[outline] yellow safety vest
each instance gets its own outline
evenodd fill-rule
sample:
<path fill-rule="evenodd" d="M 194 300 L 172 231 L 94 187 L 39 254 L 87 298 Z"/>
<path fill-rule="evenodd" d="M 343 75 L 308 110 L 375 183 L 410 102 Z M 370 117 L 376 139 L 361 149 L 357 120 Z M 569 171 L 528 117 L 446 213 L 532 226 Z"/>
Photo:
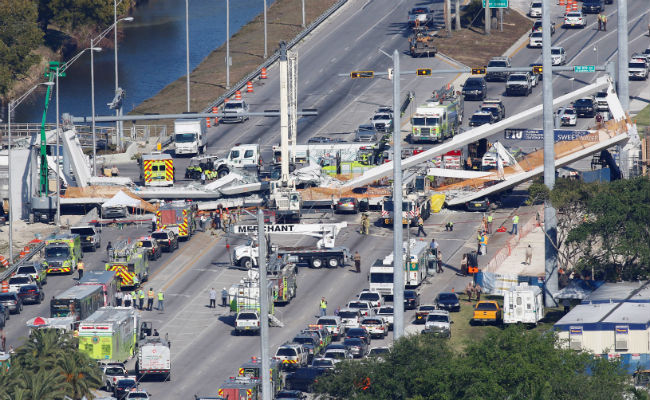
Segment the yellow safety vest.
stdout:
<path fill-rule="evenodd" d="M 326 301 L 321 301 L 320 307 L 324 309 L 328 308 L 327 307 L 327 305 Z"/>
<path fill-rule="evenodd" d="M 159 301 L 163 301 L 164 300 L 164 296 L 163 292 L 159 292 L 158 295 L 158 299 Z"/>
<path fill-rule="evenodd" d="M 513 222 L 514 224 L 518 224 L 519 220 L 519 216 L 514 216 L 513 218 Z"/>

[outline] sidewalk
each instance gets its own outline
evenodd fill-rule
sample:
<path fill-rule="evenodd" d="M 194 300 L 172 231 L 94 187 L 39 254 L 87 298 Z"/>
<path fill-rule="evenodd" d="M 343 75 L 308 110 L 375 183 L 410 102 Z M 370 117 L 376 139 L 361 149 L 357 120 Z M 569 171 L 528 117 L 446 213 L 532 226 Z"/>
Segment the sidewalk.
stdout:
<path fill-rule="evenodd" d="M 629 109 L 630 115 L 634 116 L 647 106 L 650 105 L 650 83 L 646 83 L 641 91 L 638 96 L 630 96 Z"/>

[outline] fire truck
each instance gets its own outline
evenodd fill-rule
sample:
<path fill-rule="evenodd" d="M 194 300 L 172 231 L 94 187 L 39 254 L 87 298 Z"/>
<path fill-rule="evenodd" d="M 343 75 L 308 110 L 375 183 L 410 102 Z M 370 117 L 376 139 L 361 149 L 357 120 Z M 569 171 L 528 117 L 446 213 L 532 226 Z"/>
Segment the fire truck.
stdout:
<path fill-rule="evenodd" d="M 410 137 L 411 143 L 432 142 L 440 142 L 457 134 L 462 121 L 464 108 L 463 97 L 451 87 L 447 87 L 434 92 L 432 98 L 416 108 L 416 113 L 412 116 L 411 121 L 412 129 Z"/>
<path fill-rule="evenodd" d="M 188 239 L 193 235 L 196 228 L 196 223 L 194 209 L 192 203 L 183 201 L 173 201 L 173 202 L 162 205 L 156 213 L 157 223 L 157 229 L 170 229 L 175 232 L 180 239 Z"/>
<path fill-rule="evenodd" d="M 220 385 L 218 389 L 218 396 L 219 396 L 225 399 L 248 400 L 257 400 L 261 398 L 261 380 L 252 378 L 245 376 L 238 376 L 236 377 L 231 377 Z"/>
<path fill-rule="evenodd" d="M 115 271 L 116 275 L 120 277 L 120 285 L 122 288 L 127 287 L 136 287 L 148 279 L 149 274 L 149 270 L 147 249 L 142 247 L 138 247 L 136 242 L 130 242 L 130 240 L 122 240 L 116 244 L 109 254 L 109 262 L 105 264 L 106 271 Z"/>
<path fill-rule="evenodd" d="M 430 217 L 431 211 L 431 197 L 430 182 L 426 176 L 416 176 L 412 184 L 407 185 L 406 192 L 402 201 L 402 223 L 405 225 L 415 226 L 420 215 L 424 221 Z M 382 219 L 385 225 L 392 225 L 394 216 L 393 198 L 392 197 L 385 197 L 382 203 Z"/>

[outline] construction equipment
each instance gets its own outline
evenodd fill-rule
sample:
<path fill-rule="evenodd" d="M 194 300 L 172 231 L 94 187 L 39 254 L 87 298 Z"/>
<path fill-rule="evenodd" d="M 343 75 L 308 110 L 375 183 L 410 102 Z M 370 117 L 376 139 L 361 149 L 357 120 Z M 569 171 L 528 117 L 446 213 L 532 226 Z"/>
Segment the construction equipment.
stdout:
<path fill-rule="evenodd" d="M 413 32 L 408 40 L 409 42 L 410 55 L 413 57 L 429 56 L 435 56 L 437 52 L 437 48 L 433 44 L 435 34 L 427 28 L 423 26 L 413 27 Z"/>
<path fill-rule="evenodd" d="M 116 244 L 109 254 L 109 262 L 105 264 L 106 271 L 114 271 L 121 279 L 120 283 L 121 287 L 137 287 L 144 281 L 148 280 L 149 274 L 148 256 L 147 249 L 142 247 L 138 247 L 136 242 L 132 242 L 129 240 L 122 240 Z"/>
<path fill-rule="evenodd" d="M 189 239 L 194 234 L 196 227 L 196 221 L 195 217 L 194 206 L 191 202 L 181 201 L 174 201 L 160 206 L 156 214 L 156 223 L 157 230 L 164 229 L 170 229 L 181 239 Z"/>
<path fill-rule="evenodd" d="M 79 349 L 93 359 L 110 361 L 125 362 L 135 354 L 137 344 L 139 321 L 139 314 L 132 307 L 102 307 L 79 324 Z"/>
<path fill-rule="evenodd" d="M 297 267 L 294 262 L 290 262 L 288 256 L 282 257 L 273 255 L 272 253 L 267 264 L 267 270 L 268 280 L 273 286 L 273 300 L 275 304 L 287 304 L 296 296 L 297 288 Z"/>
<path fill-rule="evenodd" d="M 456 135 L 462 122 L 464 107 L 464 100 L 460 93 L 455 91 L 453 86 L 448 86 L 433 92 L 433 97 L 421 105 L 417 107 L 415 113 L 411 119 L 412 128 L 410 138 L 411 143 L 432 142 L 439 142 Z"/>
<path fill-rule="evenodd" d="M 405 184 L 404 192 L 407 194 L 403 197 L 402 208 L 402 223 L 405 225 L 416 226 L 419 216 L 424 220 L 426 220 L 430 217 L 431 211 L 431 196 L 430 181 L 426 176 L 418 175 L 409 183 Z M 381 217 L 385 225 L 392 225 L 394 216 L 393 203 L 392 197 L 385 197 L 382 203 L 382 212 Z"/>
<path fill-rule="evenodd" d="M 143 155 L 141 159 L 142 166 L 141 171 L 140 180 L 143 181 L 145 186 L 174 186 L 174 172 L 173 159 L 169 154 L 165 154 L 158 152 L 154 152 L 150 154 Z"/>
<path fill-rule="evenodd" d="M 141 338 L 138 343 L 138 352 L 135 370 L 139 380 L 146 375 L 151 375 L 162 376 L 165 381 L 169 381 L 171 374 L 171 351 L 170 353 L 171 344 L 167 337 L 162 337 L 158 335 L 156 330 L 153 330 L 150 322 L 142 322 L 141 326 L 146 326 L 148 329 L 141 329 Z"/>
<path fill-rule="evenodd" d="M 47 273 L 63 273 L 72 274 L 76 268 L 83 255 L 80 236 L 77 234 L 63 234 L 47 240 L 46 239 L 44 253 L 44 263 Z"/>

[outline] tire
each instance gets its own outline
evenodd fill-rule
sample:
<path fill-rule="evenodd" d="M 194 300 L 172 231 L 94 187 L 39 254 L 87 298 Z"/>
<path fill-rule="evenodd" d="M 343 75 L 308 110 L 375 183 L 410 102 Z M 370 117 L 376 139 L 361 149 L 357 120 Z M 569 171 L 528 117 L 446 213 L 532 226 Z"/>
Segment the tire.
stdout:
<path fill-rule="evenodd" d="M 240 259 L 239 263 L 240 267 L 245 269 L 248 270 L 252 269 L 252 259 L 248 257 L 243 257 L 245 258 Z"/>
<path fill-rule="evenodd" d="M 338 267 L 340 263 L 339 264 L 339 259 L 335 257 L 330 257 L 328 261 L 328 267 L 334 268 Z"/>
<path fill-rule="evenodd" d="M 314 268 L 321 268 L 323 265 L 323 261 L 319 258 L 313 258 L 311 261 L 311 266 Z"/>
<path fill-rule="evenodd" d="M 223 169 L 218 170 L 218 177 L 219 179 L 224 177 L 229 174 L 229 170 L 227 168 L 223 168 Z"/>

